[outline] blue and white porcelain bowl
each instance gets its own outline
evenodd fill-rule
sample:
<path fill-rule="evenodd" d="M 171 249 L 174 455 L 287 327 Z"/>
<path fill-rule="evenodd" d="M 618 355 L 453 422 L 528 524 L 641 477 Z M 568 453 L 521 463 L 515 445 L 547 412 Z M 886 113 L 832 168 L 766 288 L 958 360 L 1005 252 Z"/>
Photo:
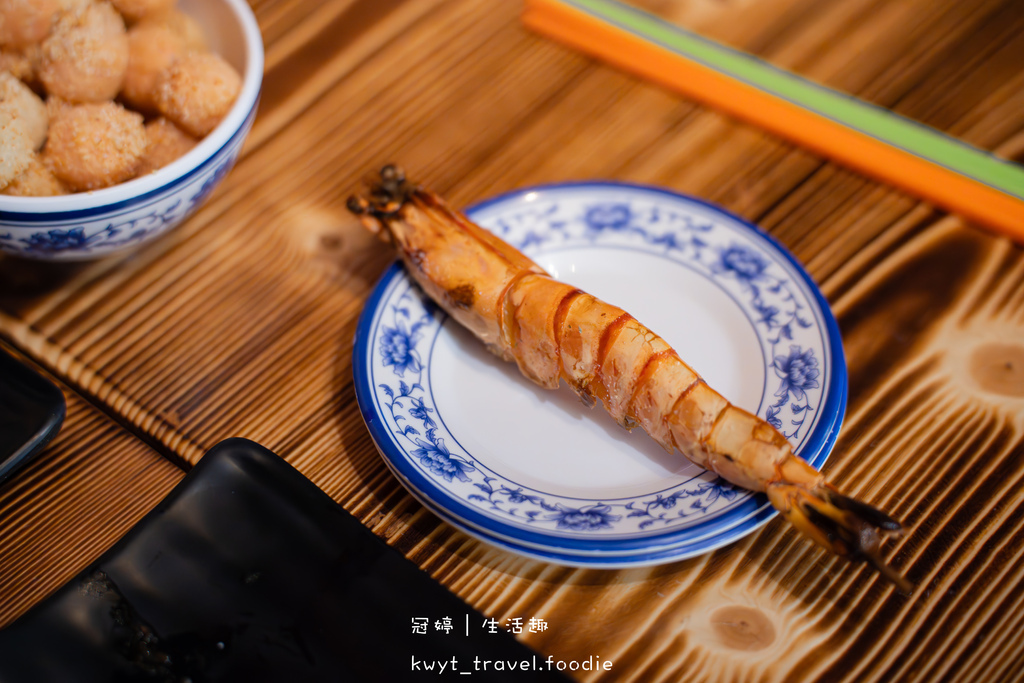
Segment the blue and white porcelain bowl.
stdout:
<path fill-rule="evenodd" d="M 178 8 L 195 18 L 203 28 L 211 48 L 239 70 L 243 80 L 240 94 L 225 119 L 190 152 L 158 171 L 109 188 L 59 197 L 15 197 L 0 195 L 0 252 L 33 259 L 71 261 L 92 259 L 134 248 L 176 227 L 193 214 L 233 166 L 255 118 L 262 80 L 264 58 L 262 36 L 253 13 L 245 0 L 179 0 Z"/>

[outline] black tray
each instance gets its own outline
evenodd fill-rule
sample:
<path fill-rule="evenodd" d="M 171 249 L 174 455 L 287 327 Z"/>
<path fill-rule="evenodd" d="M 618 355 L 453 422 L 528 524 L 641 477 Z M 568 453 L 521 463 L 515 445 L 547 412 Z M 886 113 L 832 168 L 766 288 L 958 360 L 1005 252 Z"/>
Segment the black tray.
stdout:
<path fill-rule="evenodd" d="M 4 480 L 25 464 L 57 434 L 65 416 L 66 406 L 63 394 L 54 384 L 0 348 L 0 481 Z"/>
<path fill-rule="evenodd" d="M 281 458 L 254 442 L 232 438 L 213 448 L 160 505 L 92 566 L 0 633 L 0 682 L 131 681 L 194 683 L 209 681 L 394 681 L 435 679 L 540 681 L 565 679 L 502 627 L 493 634 L 482 616 L 377 537 Z M 516 672 L 493 672 L 497 660 L 516 663 Z M 450 631 L 435 628 L 447 619 L 453 624 Z M 487 673 L 478 668 L 490 661 Z"/>

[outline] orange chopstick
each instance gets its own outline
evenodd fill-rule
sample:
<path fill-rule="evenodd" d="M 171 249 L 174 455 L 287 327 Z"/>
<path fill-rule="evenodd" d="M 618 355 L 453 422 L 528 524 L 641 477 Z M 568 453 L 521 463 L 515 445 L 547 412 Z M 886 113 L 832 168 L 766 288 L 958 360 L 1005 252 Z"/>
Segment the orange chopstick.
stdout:
<path fill-rule="evenodd" d="M 785 71 L 743 52 L 724 46 L 614 0 L 526 0 L 522 17 L 524 24 L 533 30 L 763 128 L 821 154 L 1024 243 L 1024 168 L 911 120 Z"/>

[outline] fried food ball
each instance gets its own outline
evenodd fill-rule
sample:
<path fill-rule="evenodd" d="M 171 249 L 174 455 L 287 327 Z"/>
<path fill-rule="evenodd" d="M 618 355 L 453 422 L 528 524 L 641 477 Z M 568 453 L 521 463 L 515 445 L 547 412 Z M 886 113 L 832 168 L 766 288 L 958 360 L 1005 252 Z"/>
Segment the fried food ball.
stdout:
<path fill-rule="evenodd" d="M 174 7 L 176 0 L 110 0 L 116 8 L 128 22 L 133 23 L 150 16 L 165 12 Z"/>
<path fill-rule="evenodd" d="M 209 48 L 203 29 L 193 17 L 175 8 L 147 19 L 147 21 L 164 24 L 183 39 L 188 50 L 198 52 L 208 52 Z"/>
<path fill-rule="evenodd" d="M 52 96 L 48 96 L 45 103 L 48 115 L 48 119 L 52 121 L 58 117 L 59 115 L 73 107 L 71 103 L 56 96 L 50 95 Z"/>
<path fill-rule="evenodd" d="M 20 80 L 29 83 L 35 81 L 35 66 L 30 56 L 26 51 L 7 48 L 0 48 L 0 71 L 5 71 L 10 73 Z"/>
<path fill-rule="evenodd" d="M 20 80 L 8 72 L 0 72 L 0 108 L 10 113 L 14 122 L 22 127 L 31 145 L 33 150 L 38 150 L 46 139 L 49 117 L 46 106 L 40 98 L 26 85 Z"/>
<path fill-rule="evenodd" d="M 176 0 L 0 0 L 0 191 L 15 196 L 46 196 L 104 188 L 164 167 L 196 146 L 228 114 L 241 89 L 241 75 L 227 62 L 211 52 L 200 23 L 175 7 Z M 156 117 L 146 126 L 143 115 Z M 113 102 L 115 96 L 130 109 Z"/>
<path fill-rule="evenodd" d="M 28 197 L 41 196 L 54 196 L 67 194 L 68 190 L 64 186 L 50 171 L 45 165 L 38 154 L 33 154 L 25 171 L 7 185 L 0 193 L 7 195 Z"/>
<path fill-rule="evenodd" d="M 113 99 L 120 90 L 128 64 L 129 50 L 124 21 L 109 2 L 101 0 L 63 14 L 49 36 L 42 44 L 42 59 L 39 69 L 39 77 L 48 92 L 75 103 L 98 102 Z"/>
<path fill-rule="evenodd" d="M 237 71 L 221 57 L 212 53 L 191 53 L 176 62 L 164 72 L 157 87 L 155 98 L 158 111 L 195 137 L 202 137 L 211 132 L 231 108 L 241 88 L 241 79 Z"/>
<path fill-rule="evenodd" d="M 142 116 L 113 102 L 81 104 L 68 108 L 51 121 L 49 135 L 43 151 L 44 161 L 55 176 L 72 191 L 94 190 L 126 181 L 135 175 L 146 149 L 147 141 Z"/>
<path fill-rule="evenodd" d="M 11 112 L 0 109 L 0 187 L 5 187 L 27 169 L 33 154 L 31 144 L 22 126 L 15 121 Z"/>
<path fill-rule="evenodd" d="M 58 0 L 0 0 L 0 45 L 19 49 L 42 40 L 48 35 L 59 14 L 60 8 Z"/>
<path fill-rule="evenodd" d="M 81 9 L 95 1 L 93 0 L 57 0 L 60 12 L 64 13 L 83 10 Z"/>
<path fill-rule="evenodd" d="M 156 108 L 154 96 L 159 78 L 163 72 L 188 51 L 185 40 L 165 23 L 142 21 L 128 30 L 129 60 L 121 92 L 121 98 L 131 107 L 143 112 L 154 112 Z"/>
<path fill-rule="evenodd" d="M 140 176 L 166 166 L 182 156 L 198 144 L 198 140 L 182 130 L 165 118 L 161 117 L 146 124 L 145 127 L 148 143 L 147 149 L 138 172 Z"/>

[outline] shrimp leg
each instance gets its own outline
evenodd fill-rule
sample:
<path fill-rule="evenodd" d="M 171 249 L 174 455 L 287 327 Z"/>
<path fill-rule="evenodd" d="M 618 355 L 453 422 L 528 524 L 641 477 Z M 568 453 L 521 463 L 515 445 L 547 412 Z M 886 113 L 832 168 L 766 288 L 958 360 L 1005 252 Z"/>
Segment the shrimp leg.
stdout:
<path fill-rule="evenodd" d="M 731 404 L 711 387 L 660 337 L 623 310 L 553 278 L 522 253 L 445 204 L 441 198 L 407 181 L 400 169 L 386 165 L 365 195 L 350 197 L 348 207 L 372 231 L 393 245 L 410 275 L 433 300 L 499 357 L 516 363 L 524 375 L 541 386 L 555 390 L 563 380 L 589 406 L 600 400 L 614 419 L 627 430 L 639 426 L 667 450 L 679 453 L 732 483 L 767 495 L 770 502 L 797 530 L 831 552 L 854 561 L 866 561 L 906 593 L 913 586 L 880 558 L 881 539 L 902 533 L 902 525 L 879 510 L 842 494 L 793 452 L 786 438 L 766 421 Z"/>

